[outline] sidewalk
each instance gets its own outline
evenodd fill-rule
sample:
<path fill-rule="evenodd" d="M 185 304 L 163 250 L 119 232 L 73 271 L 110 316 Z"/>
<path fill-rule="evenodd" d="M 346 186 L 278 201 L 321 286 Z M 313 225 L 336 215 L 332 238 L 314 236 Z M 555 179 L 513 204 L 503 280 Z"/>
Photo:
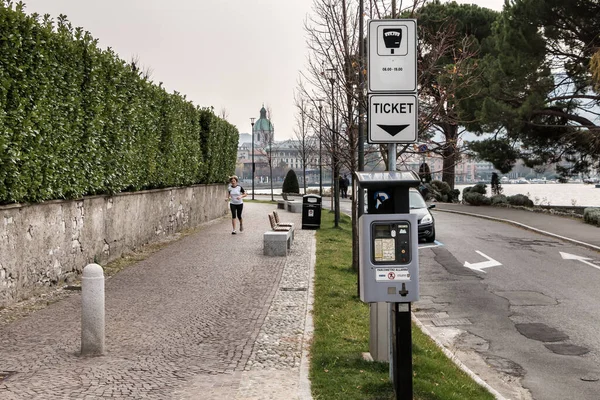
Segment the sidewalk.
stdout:
<path fill-rule="evenodd" d="M 210 223 L 197 232 L 173 243 L 142 261 L 122 271 L 106 281 L 106 354 L 100 357 L 80 358 L 81 298 L 79 292 L 13 323 L 0 327 L 0 396 L 3 400 L 116 398 L 123 399 L 249 399 L 310 399 L 307 352 L 313 322 L 310 316 L 315 247 L 313 231 L 301 230 L 301 215 L 280 211 L 283 220 L 297 223 L 296 236 L 290 257 L 263 257 L 262 233 L 270 229 L 267 214 L 275 209 L 275 205 L 247 203 L 244 208 L 245 232 L 232 235 L 229 216 Z"/>
<path fill-rule="evenodd" d="M 438 211 L 459 213 L 498 220 L 503 220 L 510 223 L 551 236 L 574 243 L 579 244 L 592 249 L 600 251 L 600 227 L 585 223 L 582 219 L 560 216 L 547 213 L 535 212 L 519 209 L 502 207 L 482 206 L 474 206 L 462 204 L 440 203 L 435 203 L 436 207 L 432 211 Z"/>

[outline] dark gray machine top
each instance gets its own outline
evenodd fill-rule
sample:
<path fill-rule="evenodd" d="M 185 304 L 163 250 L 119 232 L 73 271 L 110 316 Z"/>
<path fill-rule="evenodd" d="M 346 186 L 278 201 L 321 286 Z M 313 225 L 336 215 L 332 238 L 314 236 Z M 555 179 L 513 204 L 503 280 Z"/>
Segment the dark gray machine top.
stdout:
<path fill-rule="evenodd" d="M 407 171 L 393 171 L 355 172 L 355 176 L 359 185 L 364 188 L 371 186 L 389 185 L 392 186 L 405 186 L 414 187 L 419 186 L 420 182 L 419 176 L 413 171 L 405 170 Z"/>

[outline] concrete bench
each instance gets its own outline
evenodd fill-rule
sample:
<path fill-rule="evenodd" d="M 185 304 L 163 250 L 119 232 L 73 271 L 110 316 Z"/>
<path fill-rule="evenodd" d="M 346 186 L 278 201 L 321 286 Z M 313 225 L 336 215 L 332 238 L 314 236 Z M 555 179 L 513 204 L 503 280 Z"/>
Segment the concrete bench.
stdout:
<path fill-rule="evenodd" d="M 277 200 L 277 209 L 287 210 L 286 209 L 286 200 Z"/>
<path fill-rule="evenodd" d="M 293 201 L 296 199 L 300 199 L 300 201 L 303 197 L 303 195 L 298 193 L 282 193 L 282 196 L 284 200 L 289 201 Z"/>
<path fill-rule="evenodd" d="M 264 232 L 263 237 L 264 245 L 263 254 L 267 256 L 287 256 L 288 252 L 291 247 L 292 241 L 292 230 L 286 231 L 268 231 Z"/>
<path fill-rule="evenodd" d="M 286 204 L 287 211 L 293 213 L 301 213 L 302 211 L 302 202 L 300 201 L 290 200 L 292 201 L 287 201 Z"/>
<path fill-rule="evenodd" d="M 274 210 L 273 215 L 269 214 L 268 216 L 270 225 L 272 230 L 275 231 L 289 231 L 291 236 L 291 243 L 293 243 L 294 237 L 294 224 L 292 223 L 279 225 L 276 221 L 276 216 L 277 212 L 275 211 Z"/>

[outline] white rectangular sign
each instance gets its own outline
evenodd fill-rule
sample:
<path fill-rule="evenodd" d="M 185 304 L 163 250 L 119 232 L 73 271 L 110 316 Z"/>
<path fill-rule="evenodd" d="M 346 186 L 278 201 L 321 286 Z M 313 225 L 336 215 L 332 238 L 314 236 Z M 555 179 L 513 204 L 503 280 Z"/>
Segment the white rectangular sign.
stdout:
<path fill-rule="evenodd" d="M 388 19 L 386 20 L 370 20 L 368 30 L 368 88 L 369 92 L 417 92 L 417 32 L 415 19 Z"/>
<path fill-rule="evenodd" d="M 368 137 L 368 143 L 415 143 L 417 140 L 417 133 L 418 101 L 416 95 L 400 94 L 369 94 Z"/>

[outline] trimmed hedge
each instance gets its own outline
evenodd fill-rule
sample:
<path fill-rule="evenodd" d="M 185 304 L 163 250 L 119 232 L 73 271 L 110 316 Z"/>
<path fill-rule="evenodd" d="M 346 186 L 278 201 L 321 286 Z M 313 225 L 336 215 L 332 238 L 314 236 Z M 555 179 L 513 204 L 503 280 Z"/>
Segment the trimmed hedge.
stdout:
<path fill-rule="evenodd" d="M 508 204 L 508 198 L 504 195 L 500 194 L 491 197 L 491 204 L 493 205 L 497 205 Z"/>
<path fill-rule="evenodd" d="M 491 203 L 491 199 L 482 194 L 478 192 L 474 191 L 469 191 L 463 194 L 463 201 L 469 204 L 477 206 L 484 205 L 490 205 Z"/>
<path fill-rule="evenodd" d="M 584 221 L 589 224 L 600 226 L 600 208 L 585 208 L 584 211 Z"/>
<path fill-rule="evenodd" d="M 526 195 L 520 194 L 515 194 L 517 195 L 509 196 L 507 197 L 508 203 L 511 205 L 516 206 L 533 207 L 534 205 L 533 201 L 529 199 Z"/>
<path fill-rule="evenodd" d="M 168 94 L 161 84 L 155 85 L 133 64 L 127 64 L 110 49 L 101 50 L 90 33 L 71 26 L 63 15 L 54 21 L 47 16 L 25 15 L 22 5 L 0 0 L 0 140 L 0 203 L 19 202 L 36 202 L 53 199 L 78 198 L 85 195 L 101 194 L 204 183 L 225 182 L 229 172 L 235 169 L 238 133 L 234 126 L 214 115 L 212 109 L 195 106 L 179 93 Z"/>

